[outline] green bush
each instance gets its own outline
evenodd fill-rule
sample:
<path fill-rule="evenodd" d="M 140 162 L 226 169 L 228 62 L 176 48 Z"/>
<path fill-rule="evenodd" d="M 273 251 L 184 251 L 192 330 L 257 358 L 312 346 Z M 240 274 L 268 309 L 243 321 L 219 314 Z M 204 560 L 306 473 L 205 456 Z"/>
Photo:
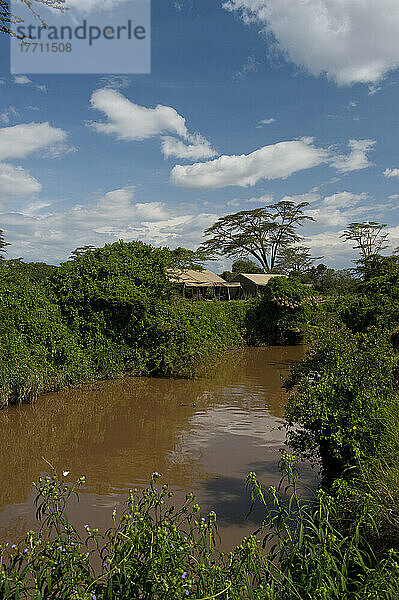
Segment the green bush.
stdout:
<path fill-rule="evenodd" d="M 355 333 L 343 326 L 330 330 L 322 330 L 312 345 L 304 362 L 293 367 L 290 377 L 284 382 L 287 390 L 293 390 L 286 408 L 287 425 L 293 427 L 289 432 L 290 443 L 298 450 L 321 456 L 325 475 L 328 479 L 341 476 L 349 469 L 349 474 L 365 460 L 376 454 L 380 446 L 382 436 L 386 431 L 386 416 L 388 407 L 397 405 L 398 396 L 395 386 L 395 376 L 398 360 L 388 339 L 387 332 L 372 328 L 365 333 Z"/>
<path fill-rule="evenodd" d="M 244 320 L 249 303 L 241 302 L 191 302 L 182 300 L 166 276 L 167 269 L 173 267 L 174 253 L 167 249 L 156 249 L 140 242 L 119 243 L 88 251 L 55 270 L 51 278 L 36 283 L 27 273 L 6 263 L 0 263 L 0 404 L 34 399 L 39 393 L 94 379 L 129 375 L 146 375 L 192 377 L 204 362 L 222 350 L 242 345 L 245 333 Z"/>
<path fill-rule="evenodd" d="M 55 299 L 41 283 L 34 283 L 26 275 L 12 271 L 0 262 L 0 404 L 4 406 L 10 402 L 30 400 L 46 390 L 58 389 L 78 380 L 91 378 L 93 372 L 93 366 L 81 348 L 79 336 L 68 328 Z"/>
<path fill-rule="evenodd" d="M 270 280 L 262 294 L 255 301 L 253 307 L 248 311 L 247 322 L 248 336 L 253 344 L 275 344 L 294 343 L 300 340 L 304 325 L 310 317 L 312 306 L 316 305 L 317 299 L 309 288 L 294 280 L 281 277 L 275 277 Z"/>

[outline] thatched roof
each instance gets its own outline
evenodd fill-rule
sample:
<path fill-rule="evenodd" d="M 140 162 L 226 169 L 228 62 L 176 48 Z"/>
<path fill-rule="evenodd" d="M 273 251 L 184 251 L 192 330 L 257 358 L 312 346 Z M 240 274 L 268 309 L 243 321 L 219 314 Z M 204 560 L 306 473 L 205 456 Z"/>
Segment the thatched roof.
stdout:
<path fill-rule="evenodd" d="M 168 273 L 169 280 L 174 283 L 182 284 L 188 287 L 239 287 L 241 283 L 237 282 L 231 283 L 232 282 L 227 282 L 216 274 L 206 269 L 201 271 L 191 270 L 169 270 Z"/>
<path fill-rule="evenodd" d="M 266 286 L 270 280 L 275 277 L 286 277 L 285 275 L 273 274 L 260 274 L 244 273 L 240 273 L 233 278 L 232 282 L 240 282 L 244 278 L 249 281 L 256 285 L 261 286 Z"/>

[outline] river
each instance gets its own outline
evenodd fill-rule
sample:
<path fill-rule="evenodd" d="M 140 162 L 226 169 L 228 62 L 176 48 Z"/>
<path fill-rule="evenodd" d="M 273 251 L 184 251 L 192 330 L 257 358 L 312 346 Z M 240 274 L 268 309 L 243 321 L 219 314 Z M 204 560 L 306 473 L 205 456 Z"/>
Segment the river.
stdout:
<path fill-rule="evenodd" d="M 34 526 L 33 495 L 31 482 L 47 469 L 43 456 L 61 471 L 70 471 L 66 480 L 71 481 L 85 475 L 87 483 L 82 491 L 80 503 L 71 507 L 71 519 L 79 527 L 86 523 L 101 528 L 109 527 L 113 508 L 122 504 L 130 488 L 146 486 L 153 471 L 162 472 L 162 483 L 167 482 L 176 493 L 178 503 L 188 491 L 193 491 L 204 511 L 214 510 L 217 514 L 223 549 L 229 549 L 254 530 L 263 516 L 259 510 L 246 519 L 250 499 L 245 488 L 245 479 L 248 472 L 255 471 L 264 485 L 276 485 L 279 480 L 278 463 L 285 435 L 281 428 L 286 395 L 281 388 L 281 375 L 287 374 L 290 364 L 303 358 L 304 349 L 300 346 L 288 347 L 247 348 L 226 353 L 206 376 L 193 380 L 134 378 L 101 382 L 70 391 L 44 395 L 33 404 L 7 408 L 0 412 L 0 540 L 14 542 Z M 305 463 L 302 467 L 304 483 L 312 489 L 317 479 L 317 472 Z"/>

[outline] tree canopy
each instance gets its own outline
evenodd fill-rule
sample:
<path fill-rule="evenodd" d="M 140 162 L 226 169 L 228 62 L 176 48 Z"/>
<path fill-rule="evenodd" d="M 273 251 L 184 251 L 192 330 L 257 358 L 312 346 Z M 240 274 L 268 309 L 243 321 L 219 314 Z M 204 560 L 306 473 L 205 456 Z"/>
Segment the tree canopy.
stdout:
<path fill-rule="evenodd" d="M 388 247 L 387 241 L 388 239 L 388 234 L 383 232 L 386 226 L 387 225 L 376 222 L 367 221 L 363 222 L 354 222 L 349 224 L 344 232 L 340 237 L 346 242 L 351 242 L 355 244 L 352 248 L 360 250 L 361 259 L 366 260 L 374 255 L 378 255 L 380 252 Z"/>
<path fill-rule="evenodd" d="M 301 237 L 297 234 L 297 229 L 307 220 L 314 219 L 304 214 L 303 209 L 308 205 L 307 201 L 297 204 L 291 201 L 279 201 L 279 202 L 251 210 L 242 211 L 222 217 L 203 233 L 209 238 L 199 248 L 214 255 L 245 257 L 252 256 L 261 266 L 265 272 L 271 272 L 282 249 L 301 241 Z"/>
<path fill-rule="evenodd" d="M 251 260 L 249 259 L 239 259 L 232 263 L 232 274 L 241 273 L 262 273 L 264 272 L 262 268 Z"/>
<path fill-rule="evenodd" d="M 309 271 L 312 267 L 315 260 L 320 260 L 323 256 L 313 257 L 311 255 L 310 248 L 303 246 L 290 246 L 282 249 L 276 262 L 275 269 L 279 274 L 292 275 L 299 276 Z"/>

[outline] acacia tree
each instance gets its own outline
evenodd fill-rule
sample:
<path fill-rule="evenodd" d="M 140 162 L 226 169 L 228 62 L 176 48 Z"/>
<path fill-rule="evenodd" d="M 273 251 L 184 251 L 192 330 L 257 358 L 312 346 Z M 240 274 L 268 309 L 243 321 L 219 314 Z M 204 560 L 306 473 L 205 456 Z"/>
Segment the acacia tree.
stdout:
<path fill-rule="evenodd" d="M 311 256 L 310 248 L 303 246 L 289 246 L 282 249 L 278 256 L 275 267 L 276 271 L 279 273 L 287 275 L 293 274 L 300 275 L 309 271 L 313 266 L 314 261 L 322 259 L 322 256 L 314 257 Z"/>
<path fill-rule="evenodd" d="M 14 37 L 20 37 L 12 31 L 12 26 L 23 22 L 23 18 L 11 13 L 8 0 L 0 0 L 0 31 Z M 38 18 L 43 26 L 47 25 L 37 11 L 40 10 L 41 6 L 46 6 L 54 9 L 63 11 L 67 10 L 66 0 L 18 0 L 23 4 L 31 11 L 34 16 Z"/>
<path fill-rule="evenodd" d="M 387 224 L 381 224 L 377 222 L 366 221 L 360 223 L 354 222 L 349 224 L 344 232 L 340 237 L 344 239 L 345 242 L 351 242 L 355 244 L 352 248 L 360 250 L 361 260 L 365 261 L 369 260 L 372 256 L 378 255 L 380 252 L 388 247 L 387 241 L 388 239 L 388 234 L 383 232 Z"/>
<path fill-rule="evenodd" d="M 199 248 L 214 255 L 245 257 L 251 256 L 257 260 L 266 273 L 272 272 L 278 256 L 282 249 L 299 242 L 302 238 L 297 234 L 297 228 L 307 220 L 315 220 L 303 213 L 303 209 L 308 205 L 307 201 L 297 204 L 290 201 L 282 201 L 260 208 L 239 212 L 219 218 L 214 224 L 205 231 L 204 235 L 210 237 Z"/>

